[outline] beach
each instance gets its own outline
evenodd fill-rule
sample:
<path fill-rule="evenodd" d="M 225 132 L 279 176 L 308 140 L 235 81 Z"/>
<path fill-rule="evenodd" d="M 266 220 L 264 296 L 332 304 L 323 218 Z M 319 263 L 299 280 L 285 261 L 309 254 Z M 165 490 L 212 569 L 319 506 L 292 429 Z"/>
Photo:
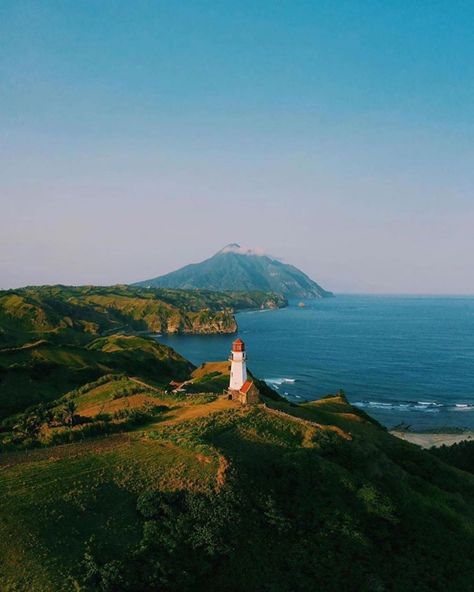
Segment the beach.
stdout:
<path fill-rule="evenodd" d="M 393 430 L 389 432 L 395 436 L 426 449 L 434 447 L 439 447 L 443 445 L 449 446 L 464 441 L 474 440 L 474 431 L 467 431 L 463 433 L 431 433 L 409 432 Z"/>

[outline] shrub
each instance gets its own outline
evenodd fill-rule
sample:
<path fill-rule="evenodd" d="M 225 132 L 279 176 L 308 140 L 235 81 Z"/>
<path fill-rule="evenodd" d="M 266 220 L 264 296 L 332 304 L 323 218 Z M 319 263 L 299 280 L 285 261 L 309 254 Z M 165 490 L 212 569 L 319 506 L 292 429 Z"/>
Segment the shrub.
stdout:
<path fill-rule="evenodd" d="M 107 422 L 111 420 L 112 417 L 111 414 L 107 413 L 100 413 L 96 415 L 94 419 L 97 421 Z"/>

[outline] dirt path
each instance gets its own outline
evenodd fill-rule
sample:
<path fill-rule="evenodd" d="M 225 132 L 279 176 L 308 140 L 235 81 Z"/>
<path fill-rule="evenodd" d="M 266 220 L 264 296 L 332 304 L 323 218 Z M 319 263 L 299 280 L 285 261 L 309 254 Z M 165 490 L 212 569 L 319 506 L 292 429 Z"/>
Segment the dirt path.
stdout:
<path fill-rule="evenodd" d="M 146 383 L 143 381 L 135 377 L 129 377 L 129 380 L 133 382 L 151 390 L 154 391 L 160 392 L 160 390 L 158 388 Z"/>

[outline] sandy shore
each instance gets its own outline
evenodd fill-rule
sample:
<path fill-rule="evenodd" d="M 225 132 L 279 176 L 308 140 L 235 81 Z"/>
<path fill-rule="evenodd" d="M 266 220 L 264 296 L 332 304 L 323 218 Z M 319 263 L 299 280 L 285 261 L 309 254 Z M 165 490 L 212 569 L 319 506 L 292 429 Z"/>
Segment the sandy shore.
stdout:
<path fill-rule="evenodd" d="M 443 433 L 426 433 L 406 432 L 393 430 L 390 433 L 395 436 L 402 439 L 425 448 L 438 447 L 444 444 L 449 446 L 465 440 L 474 440 L 474 431 L 457 434 Z"/>

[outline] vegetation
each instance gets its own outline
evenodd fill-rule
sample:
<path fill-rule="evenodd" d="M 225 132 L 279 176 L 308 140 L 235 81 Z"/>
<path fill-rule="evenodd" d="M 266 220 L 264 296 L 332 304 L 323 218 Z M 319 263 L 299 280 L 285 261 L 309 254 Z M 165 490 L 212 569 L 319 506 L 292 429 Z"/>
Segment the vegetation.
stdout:
<path fill-rule="evenodd" d="M 202 364 L 199 368 L 195 369 L 191 375 L 191 379 L 187 382 L 183 388 L 189 393 L 207 392 L 221 394 L 224 390 L 228 388 L 230 371 L 230 362 L 207 362 Z M 275 400 L 284 400 L 276 391 L 271 388 L 263 381 L 258 379 L 248 370 L 249 377 L 253 380 L 259 391 L 263 395 L 267 398 Z"/>
<path fill-rule="evenodd" d="M 329 297 L 334 294 L 325 290 L 300 270 L 293 266 L 266 255 L 244 252 L 235 244 L 226 247 L 207 260 L 194 264 L 188 265 L 180 269 L 162 276 L 140 282 L 136 285 L 148 287 L 224 290 L 232 292 L 241 290 L 271 292 L 294 298 L 314 298 Z M 275 305 L 270 302 L 271 307 Z"/>
<path fill-rule="evenodd" d="M 430 449 L 430 453 L 443 461 L 460 469 L 474 474 L 474 441 L 470 440 L 466 440 L 449 446 L 443 445 L 440 447 Z"/>
<path fill-rule="evenodd" d="M 35 341 L 46 338 L 49 342 L 83 344 L 88 342 L 91 338 L 118 332 L 198 333 L 231 333 L 237 330 L 233 312 L 241 309 L 286 306 L 286 299 L 279 295 L 258 292 L 246 293 L 221 293 L 208 291 L 159 289 L 147 289 L 127 286 L 93 287 L 42 286 L 0 291 L 0 346 L 5 348 L 21 345 L 25 349 L 34 346 Z"/>
<path fill-rule="evenodd" d="M 353 592 L 471 590 L 474 565 L 474 476 L 460 469 L 472 470 L 472 447 L 427 452 L 394 437 L 366 414 L 350 406 L 342 393 L 302 405 L 290 404 L 253 376 L 262 396 L 262 404 L 248 408 L 219 395 L 228 382 L 229 362 L 207 363 L 197 369 L 171 349 L 146 336 L 105 333 L 106 323 L 98 331 L 80 323 L 90 321 L 95 310 L 88 300 L 86 313 L 71 317 L 64 327 L 51 317 L 34 317 L 34 324 L 24 322 L 15 340 L 43 329 L 42 339 L 0 350 L 0 566 L 0 590 L 7 592 L 199 592 L 255 590 L 282 592 Z M 170 380 L 183 384 L 183 392 L 170 392 Z M 90 298 L 104 298 L 92 288 Z"/>
<path fill-rule="evenodd" d="M 86 384 L 47 404 L 41 403 L 22 412 L 4 419 L 0 425 L 0 444 L 4 449 L 29 448 L 66 442 L 71 442 L 98 435 L 125 431 L 132 427 L 156 419 L 156 415 L 168 409 L 168 405 L 163 404 L 164 391 L 140 384 L 121 375 L 107 375 L 91 383 Z"/>
<path fill-rule="evenodd" d="M 168 347 L 142 335 L 120 334 L 120 330 L 135 331 L 159 330 L 186 331 L 231 331 L 235 329 L 231 306 L 238 309 L 253 306 L 264 306 L 269 294 L 221 294 L 207 291 L 157 290 L 119 286 L 109 288 L 46 286 L 0 292 L 0 339 L 8 345 L 0 349 L 0 419 L 41 403 L 47 403 L 71 391 L 111 373 L 123 373 L 156 385 L 166 386 L 171 379 L 186 380 L 193 368 L 191 364 Z M 224 385 L 223 380 L 218 389 L 215 383 L 198 387 L 195 392 L 221 392 Z M 275 296 L 275 302 L 283 304 L 286 300 Z M 22 426 L 28 431 L 35 431 L 35 426 Z"/>
<path fill-rule="evenodd" d="M 228 400 L 187 395 L 169 395 L 157 389 L 151 398 L 166 408 L 123 435 L 119 433 L 41 450 L 4 453 L 1 458 L 0 507 L 0 586 L 1 590 L 119 592 L 254 590 L 297 591 L 470 590 L 474 560 L 474 478 L 437 460 L 433 455 L 395 438 L 347 403 L 343 396 L 327 398 L 313 404 L 299 406 L 267 399 L 265 405 L 246 409 Z M 64 398 L 76 401 L 78 416 L 100 404 L 122 404 L 141 393 L 114 399 L 114 393 L 132 386 L 127 378 L 115 378 Z"/>
<path fill-rule="evenodd" d="M 150 338 L 135 336 L 113 335 L 96 339 L 84 346 L 52 343 L 44 340 L 26 348 L 19 348 L 0 351 L 0 418 L 11 414 L 41 402 L 47 402 L 57 398 L 69 391 L 111 373 L 123 372 L 130 376 L 161 385 L 166 385 L 172 378 L 185 379 L 193 369 L 192 364 L 168 347 Z"/>

